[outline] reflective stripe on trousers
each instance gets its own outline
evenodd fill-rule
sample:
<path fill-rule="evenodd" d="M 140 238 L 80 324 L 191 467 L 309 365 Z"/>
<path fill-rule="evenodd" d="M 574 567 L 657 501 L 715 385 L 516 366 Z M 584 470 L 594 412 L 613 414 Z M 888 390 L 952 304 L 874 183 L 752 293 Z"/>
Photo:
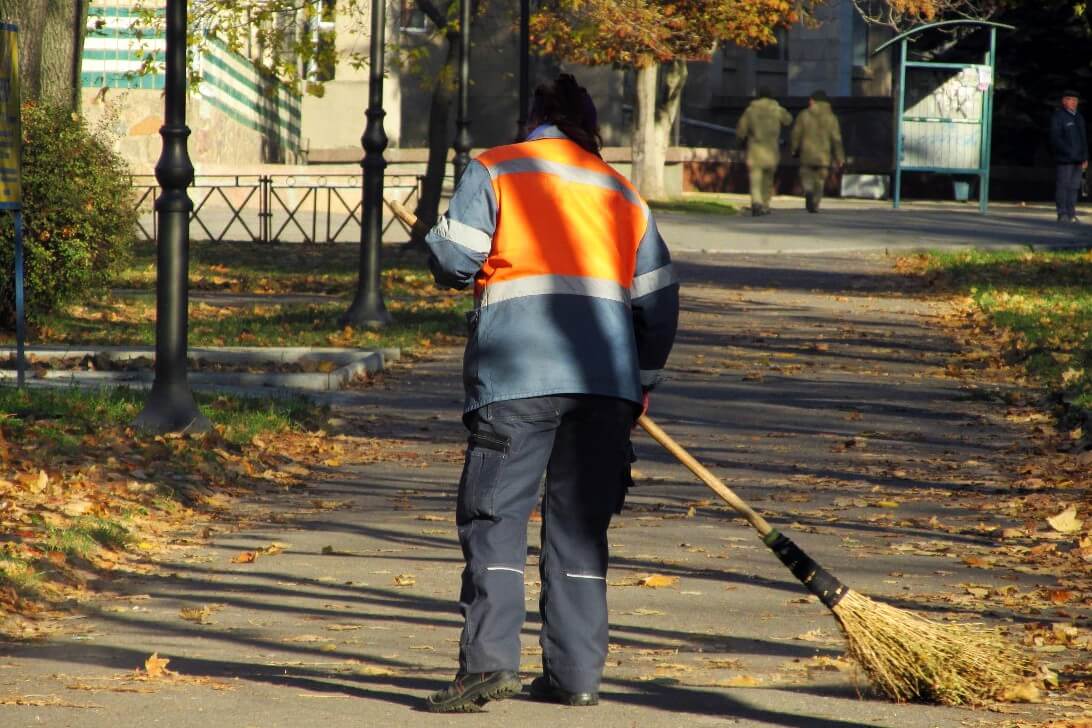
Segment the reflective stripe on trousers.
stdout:
<path fill-rule="evenodd" d="M 612 515 L 620 508 L 627 480 L 629 433 L 637 412 L 635 403 L 616 398 L 592 396 L 551 396 L 495 402 L 465 416 L 471 434 L 458 494 L 457 523 L 465 560 L 460 605 L 465 622 L 460 645 L 460 669 L 471 673 L 519 669 L 520 635 L 526 613 L 523 574 L 527 551 L 527 522 L 538 500 L 541 477 L 546 473 L 546 491 L 542 501 L 542 539 L 539 567 L 542 586 L 539 599 L 544 670 L 566 691 L 597 691 L 607 653 L 607 531 Z"/>

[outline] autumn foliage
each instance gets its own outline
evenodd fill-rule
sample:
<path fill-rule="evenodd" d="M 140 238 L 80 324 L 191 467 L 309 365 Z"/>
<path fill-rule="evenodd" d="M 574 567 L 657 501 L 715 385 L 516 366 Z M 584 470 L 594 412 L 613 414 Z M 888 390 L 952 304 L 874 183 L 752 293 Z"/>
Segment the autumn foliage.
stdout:
<path fill-rule="evenodd" d="M 755 47 L 775 42 L 775 30 L 810 17 L 814 2 L 791 2 L 787 0 L 638 0 L 632 3 L 613 0 L 551 0 L 544 3 L 531 19 L 532 38 L 543 52 L 587 65 L 610 64 L 639 67 L 676 59 L 701 60 L 709 58 L 719 42 L 726 41 L 747 47 Z"/>

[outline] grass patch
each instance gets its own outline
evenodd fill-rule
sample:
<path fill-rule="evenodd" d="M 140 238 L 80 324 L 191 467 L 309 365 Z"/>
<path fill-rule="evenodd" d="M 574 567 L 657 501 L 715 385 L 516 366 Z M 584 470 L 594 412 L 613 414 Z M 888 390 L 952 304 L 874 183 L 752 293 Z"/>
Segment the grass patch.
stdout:
<path fill-rule="evenodd" d="M 135 420 L 147 398 L 146 392 L 121 388 L 86 389 L 78 388 L 31 388 L 20 390 L 10 387 L 0 387 L 0 412 L 4 413 L 3 428 L 9 437 L 35 441 L 38 447 L 54 454 L 75 454 L 82 451 L 102 428 L 127 427 Z M 262 434 L 276 434 L 313 425 L 322 413 L 317 407 L 303 398 L 256 398 L 195 393 L 198 404 L 228 442 L 243 444 Z"/>
<path fill-rule="evenodd" d="M 914 259 L 911 265 L 929 277 L 935 286 L 969 295 L 990 322 L 1006 331 L 1007 356 L 1014 361 L 1023 361 L 1029 371 L 1053 390 L 1064 394 L 1067 401 L 1081 409 L 1092 410 L 1092 251 L 1027 253 L 972 251 L 955 253 L 933 253 Z"/>
<path fill-rule="evenodd" d="M 457 344 L 465 333 L 465 313 L 473 306 L 470 294 L 437 289 L 420 253 L 402 252 L 382 273 L 383 296 L 395 322 L 380 330 L 340 328 L 336 321 L 347 310 L 357 284 L 358 249 L 354 246 L 233 243 L 195 243 L 191 249 L 191 291 L 229 293 L 246 299 L 232 304 L 190 298 L 188 345 L 193 346 L 327 346 L 370 348 L 396 347 L 409 351 L 426 349 L 437 343 Z M 105 298 L 68 307 L 40 320 L 31 337 L 33 342 L 91 345 L 152 346 L 155 340 L 155 281 L 154 248 L 142 243 L 134 257 L 134 263 L 117 278 L 115 290 Z M 274 301 L 270 296 L 303 295 L 332 296 L 329 302 Z M 0 334 L 0 343 L 13 344 L 13 332 Z"/>
<path fill-rule="evenodd" d="M 48 526 L 40 543 L 40 549 L 49 552 L 60 552 L 71 558 L 87 559 L 101 547 L 116 549 L 123 549 L 134 540 L 129 530 L 119 522 L 103 518 L 90 517 L 78 519 L 72 523 L 63 527 Z"/>
<path fill-rule="evenodd" d="M 31 597 L 40 593 L 43 585 L 43 579 L 41 575 L 28 560 L 5 549 L 0 549 L 0 591 L 7 589 L 14 591 L 19 597 Z"/>
<path fill-rule="evenodd" d="M 301 398 L 253 398 L 230 395 L 196 395 L 200 407 L 214 424 L 211 433 L 182 437 L 143 434 L 130 427 L 146 401 L 147 392 L 123 389 L 33 388 L 22 390 L 0 385 L 0 489 L 0 635 L 19 633 L 7 616 L 33 613 L 76 593 L 83 581 L 73 570 L 107 571 L 159 550 L 180 537 L 191 538 L 213 513 L 218 521 L 231 522 L 233 500 L 266 488 L 288 489 L 310 481 L 316 467 L 377 458 L 374 445 L 328 437 L 321 429 L 329 412 Z"/>
<path fill-rule="evenodd" d="M 739 208 L 734 204 L 717 195 L 710 193 L 690 193 L 682 197 L 648 201 L 649 207 L 655 211 L 662 211 L 724 215 L 734 215 L 739 214 Z"/>

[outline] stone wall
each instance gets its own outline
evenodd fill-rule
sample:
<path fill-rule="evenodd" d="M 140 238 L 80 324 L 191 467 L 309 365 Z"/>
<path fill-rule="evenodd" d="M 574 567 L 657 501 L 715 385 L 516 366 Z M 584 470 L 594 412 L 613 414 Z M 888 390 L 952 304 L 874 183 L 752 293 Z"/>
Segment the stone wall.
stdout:
<path fill-rule="evenodd" d="M 82 111 L 90 126 L 102 130 L 113 140 L 114 149 L 130 163 L 134 174 L 151 174 L 161 152 L 163 142 L 158 132 L 163 123 L 163 93 L 157 89 L 85 89 L 82 93 Z M 187 123 L 191 130 L 187 148 L 196 167 L 204 164 L 227 165 L 259 164 L 263 158 L 263 134 L 236 122 L 200 96 L 190 94 L 187 101 Z"/>

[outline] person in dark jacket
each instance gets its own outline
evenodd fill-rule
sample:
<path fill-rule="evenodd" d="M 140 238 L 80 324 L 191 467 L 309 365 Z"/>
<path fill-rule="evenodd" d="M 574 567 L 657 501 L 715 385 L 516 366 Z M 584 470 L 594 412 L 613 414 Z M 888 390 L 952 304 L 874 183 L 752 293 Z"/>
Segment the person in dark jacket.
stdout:
<path fill-rule="evenodd" d="M 1050 140 L 1056 163 L 1056 205 L 1058 222 L 1079 222 L 1075 209 L 1082 178 L 1082 172 L 1087 169 L 1089 160 L 1087 133 L 1084 119 L 1077 111 L 1079 96 L 1077 91 L 1067 90 L 1062 93 L 1061 107 L 1055 111 L 1051 119 L 1050 132 Z"/>
<path fill-rule="evenodd" d="M 432 273 L 439 284 L 460 289 L 473 285 L 475 301 L 464 359 L 464 422 L 470 432 L 456 502 L 456 523 L 465 561 L 459 602 L 464 619 L 457 675 L 451 684 L 425 698 L 430 712 L 465 712 L 519 692 L 520 636 L 526 614 L 524 586 L 528 523 L 546 476 L 541 509 L 540 594 L 542 674 L 529 685 L 532 699 L 574 706 L 595 706 L 608 648 L 607 574 L 609 522 L 621 506 L 629 480 L 630 432 L 668 358 L 676 334 L 679 289 L 669 253 L 649 209 L 630 182 L 602 160 L 594 103 L 572 76 L 565 74 L 535 90 L 526 140 L 485 151 L 469 164 L 458 182 L 448 210 L 426 236 Z"/>

